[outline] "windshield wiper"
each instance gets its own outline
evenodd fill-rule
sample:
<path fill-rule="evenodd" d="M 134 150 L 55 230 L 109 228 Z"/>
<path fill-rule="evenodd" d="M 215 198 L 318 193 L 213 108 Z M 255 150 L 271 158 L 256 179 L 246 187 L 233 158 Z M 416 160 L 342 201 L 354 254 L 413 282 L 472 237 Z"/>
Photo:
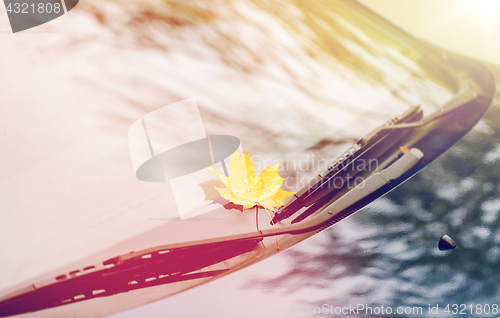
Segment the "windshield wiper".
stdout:
<path fill-rule="evenodd" d="M 367 158 L 375 160 L 389 149 L 392 145 L 403 137 L 410 130 L 407 129 L 401 133 L 393 134 L 394 130 L 386 129 L 381 129 L 384 127 L 391 127 L 399 124 L 418 121 L 422 119 L 423 113 L 419 106 L 415 106 L 401 115 L 390 120 L 382 126 L 362 138 L 337 159 L 334 164 L 311 180 L 306 186 L 294 194 L 288 201 L 275 215 L 273 219 L 274 224 L 294 214 L 303 207 L 308 207 L 319 201 L 326 196 L 332 197 L 336 194 L 342 192 L 342 187 L 336 185 L 339 183 L 343 185 L 349 183 L 356 178 L 360 171 L 354 171 L 350 168 L 358 162 Z M 302 214 L 302 216 L 291 222 L 294 223 L 301 221 L 304 217 L 314 212 L 314 208 Z"/>
<path fill-rule="evenodd" d="M 324 198 L 333 198 L 345 193 L 345 188 L 337 186 L 338 182 L 342 185 L 347 184 L 356 179 L 362 172 L 352 168 L 359 162 L 363 163 L 375 161 L 377 168 L 386 167 L 388 163 L 403 155 L 405 148 L 401 148 L 386 159 L 384 155 L 397 143 L 401 143 L 402 139 L 414 128 L 423 127 L 451 113 L 476 98 L 476 92 L 467 85 L 464 89 L 457 94 L 454 98 L 423 121 L 423 113 L 419 106 L 414 107 L 394 118 L 362 138 L 345 152 L 334 164 L 311 180 L 307 185 L 292 196 L 284 206 L 280 208 L 274 216 L 272 223 L 276 223 L 288 218 L 304 208 L 311 207 L 303 212 L 290 222 L 293 224 L 302 221 L 317 210 L 318 206 L 326 204 Z M 381 159 L 385 160 L 380 166 Z"/>

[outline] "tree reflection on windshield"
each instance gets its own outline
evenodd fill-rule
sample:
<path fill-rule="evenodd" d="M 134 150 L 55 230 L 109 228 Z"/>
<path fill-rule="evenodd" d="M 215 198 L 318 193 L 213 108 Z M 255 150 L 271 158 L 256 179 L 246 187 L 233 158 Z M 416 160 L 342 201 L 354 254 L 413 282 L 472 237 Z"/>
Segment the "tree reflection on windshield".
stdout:
<path fill-rule="evenodd" d="M 124 69 L 118 76 L 107 79 L 106 74 L 97 81 L 88 79 L 87 84 L 101 91 L 112 85 L 102 85 L 108 81 L 118 88 L 109 92 L 127 103 L 137 114 L 152 111 L 151 107 L 137 91 L 141 89 L 161 96 L 169 94 L 172 101 L 196 96 L 207 132 L 217 134 L 222 130 L 237 137 L 248 136 L 250 140 L 241 139 L 245 150 L 269 157 L 285 159 L 321 145 L 346 143 L 359 138 L 389 119 L 415 105 L 421 105 L 427 115 L 450 99 L 456 88 L 456 82 L 443 66 L 443 58 L 431 52 L 418 50 L 355 13 L 343 4 L 327 1 L 297 1 L 269 3 L 262 1 L 229 2 L 223 1 L 181 1 L 167 0 L 158 2 L 140 1 L 123 2 L 111 0 L 97 4 L 89 3 L 84 6 L 106 30 L 113 30 L 115 37 L 108 41 L 122 47 L 134 42 L 134 49 L 127 48 L 143 58 L 139 74 L 126 70 L 134 65 L 123 65 Z M 132 122 L 137 118 L 129 112 L 107 114 L 107 123 Z M 143 66 L 150 58 L 156 73 L 162 71 L 162 77 L 157 82 L 146 76 L 148 69 Z M 150 52 L 161 53 L 160 58 Z M 338 129 L 348 124 L 348 129 Z"/>
<path fill-rule="evenodd" d="M 164 38 L 182 39 L 186 41 L 201 40 L 219 54 L 221 60 L 248 73 L 265 71 L 270 62 L 280 66 L 288 76 L 296 78 L 298 74 L 290 64 L 290 60 L 300 64 L 303 52 L 314 59 L 330 63 L 324 59 L 334 57 L 336 62 L 350 69 L 367 80 L 393 86 L 390 76 L 382 63 L 385 59 L 417 77 L 421 77 L 424 72 L 429 77 L 437 68 L 428 67 L 422 71 L 418 66 L 422 58 L 422 54 L 403 41 L 380 31 L 380 28 L 338 2 L 334 1 L 298 1 L 269 2 L 255 0 L 240 2 L 216 1 L 189 1 L 165 0 L 157 2 L 149 1 L 123 1 L 107 0 L 107 4 L 112 6 L 103 6 L 102 2 L 88 3 L 84 6 L 100 23 L 114 30 L 117 35 L 122 36 L 129 32 L 139 46 L 148 47 L 169 51 L 176 44 Z M 284 42 L 284 33 L 292 33 L 297 43 L 292 44 Z M 111 13 L 110 8 L 119 8 L 120 16 Z M 347 76 L 345 80 L 354 80 Z"/>

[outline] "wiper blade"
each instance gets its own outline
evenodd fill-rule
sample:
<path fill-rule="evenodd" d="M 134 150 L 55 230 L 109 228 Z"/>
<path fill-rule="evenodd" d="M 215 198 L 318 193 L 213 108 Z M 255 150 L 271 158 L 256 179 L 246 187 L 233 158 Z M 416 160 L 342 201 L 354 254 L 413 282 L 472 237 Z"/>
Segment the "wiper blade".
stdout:
<path fill-rule="evenodd" d="M 361 173 L 347 167 L 356 165 L 356 161 L 368 162 L 372 160 L 378 162 L 392 148 L 403 139 L 412 129 L 422 127 L 432 123 L 443 117 L 451 114 L 477 97 L 477 93 L 467 85 L 455 97 L 423 121 L 423 113 L 419 106 L 414 107 L 402 114 L 394 118 L 362 138 L 345 152 L 331 167 L 311 180 L 305 187 L 300 190 L 282 207 L 275 214 L 271 223 L 277 223 L 293 215 L 305 207 L 311 207 L 292 220 L 292 224 L 299 222 L 315 212 L 317 208 L 316 203 L 325 203 L 324 198 L 333 198 L 345 189 L 336 185 L 338 180 L 341 185 L 348 184 Z M 404 151 L 400 150 L 390 156 L 389 162 L 402 155 Z M 382 167 L 387 166 L 387 162 L 383 162 Z"/>
<path fill-rule="evenodd" d="M 348 183 L 357 176 L 348 170 L 349 165 L 355 164 L 357 160 L 363 160 L 368 157 L 373 158 L 377 158 L 389 149 L 392 145 L 403 137 L 406 132 L 395 134 L 391 131 L 378 128 L 361 139 L 346 151 L 341 157 L 336 160 L 334 164 L 311 180 L 307 186 L 296 192 L 290 201 L 276 213 L 273 222 L 276 223 L 292 215 L 303 207 L 307 207 L 312 205 L 328 195 L 332 196 L 342 190 L 340 187 L 336 187 L 336 182 L 340 180 L 342 184 Z M 397 124 L 412 122 L 421 120 L 423 113 L 419 106 L 415 106 L 409 110 L 385 123 L 382 127 L 390 127 Z"/>

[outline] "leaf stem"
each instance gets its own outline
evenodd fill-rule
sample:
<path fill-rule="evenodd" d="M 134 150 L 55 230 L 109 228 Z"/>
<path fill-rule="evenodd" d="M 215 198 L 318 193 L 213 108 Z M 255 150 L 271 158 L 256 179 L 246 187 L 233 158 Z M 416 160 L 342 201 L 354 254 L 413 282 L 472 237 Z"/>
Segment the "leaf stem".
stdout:
<path fill-rule="evenodd" d="M 257 231 L 261 231 L 259 230 L 258 217 L 258 204 L 256 207 L 256 223 Z"/>

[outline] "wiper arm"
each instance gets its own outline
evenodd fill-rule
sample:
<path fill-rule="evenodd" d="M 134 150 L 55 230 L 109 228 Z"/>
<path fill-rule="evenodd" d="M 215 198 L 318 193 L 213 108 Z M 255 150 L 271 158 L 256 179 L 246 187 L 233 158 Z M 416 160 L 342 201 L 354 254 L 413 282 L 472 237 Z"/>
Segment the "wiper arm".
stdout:
<path fill-rule="evenodd" d="M 423 121 L 421 108 L 417 106 L 394 118 L 361 139 L 355 144 L 328 169 L 311 180 L 308 185 L 301 189 L 288 201 L 286 205 L 280 208 L 274 216 L 272 223 L 277 223 L 293 215 L 305 207 L 311 207 L 295 218 L 291 223 L 299 222 L 316 212 L 317 206 L 322 204 L 321 200 L 328 197 L 333 198 L 345 189 L 334 184 L 340 180 L 341 185 L 347 183 L 356 178 L 358 171 L 348 171 L 349 165 L 355 165 L 357 160 L 367 162 L 372 159 L 377 162 L 386 152 L 403 139 L 413 128 L 421 128 L 457 111 L 463 106 L 474 100 L 477 96 L 476 92 L 468 85 L 467 85 L 452 99 Z M 400 151 L 393 154 L 389 162 L 402 155 L 404 151 Z M 388 165 L 383 163 L 382 167 Z"/>
<path fill-rule="evenodd" d="M 380 127 L 380 130 L 386 130 L 399 129 L 420 127 L 438 119 L 449 114 L 477 98 L 477 93 L 468 85 L 453 97 L 450 101 L 440 108 L 429 117 L 422 121 L 384 126 Z"/>
<path fill-rule="evenodd" d="M 273 218 L 273 222 L 276 223 L 291 216 L 304 207 L 312 207 L 292 222 L 293 223 L 299 222 L 304 218 L 315 212 L 318 208 L 313 205 L 327 196 L 331 197 L 343 191 L 342 187 L 336 187 L 335 183 L 340 180 L 341 184 L 348 183 L 357 176 L 348 169 L 350 165 L 354 165 L 361 160 L 365 160 L 369 158 L 377 159 L 386 152 L 408 132 L 412 129 L 407 129 L 402 133 L 394 134 L 390 127 L 397 125 L 419 121 L 423 118 L 423 113 L 419 106 L 415 106 L 404 113 L 390 120 L 386 123 L 372 132 L 363 137 L 351 147 L 326 170 L 315 177 L 304 187 L 295 193 L 284 206 L 280 208 Z"/>

